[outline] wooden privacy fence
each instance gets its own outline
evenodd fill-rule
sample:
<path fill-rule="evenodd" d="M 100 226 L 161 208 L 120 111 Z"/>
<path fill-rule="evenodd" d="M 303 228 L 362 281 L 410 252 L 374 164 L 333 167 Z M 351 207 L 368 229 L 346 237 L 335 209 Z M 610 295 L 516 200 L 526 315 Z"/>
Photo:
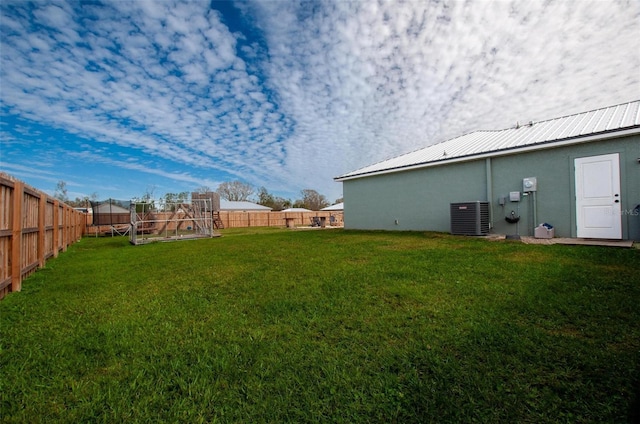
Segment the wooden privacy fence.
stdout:
<path fill-rule="evenodd" d="M 220 211 L 219 214 L 225 228 L 253 227 L 257 227 L 300 226 L 311 226 L 311 220 L 315 217 L 325 218 L 326 226 L 334 225 L 339 226 L 343 226 L 343 213 L 340 211 L 324 211 L 302 212 L 252 212 L 230 211 Z M 335 217 L 331 223 L 331 216 Z"/>
<path fill-rule="evenodd" d="M 0 300 L 9 292 L 21 290 L 21 281 L 43 265 L 49 257 L 57 257 L 60 251 L 65 251 L 67 247 L 81 238 L 85 228 L 85 218 L 84 214 L 38 190 L 32 188 L 4 173 L 0 173 Z"/>
<path fill-rule="evenodd" d="M 272 212 L 262 211 L 258 212 L 238 211 L 220 211 L 219 216 L 225 228 L 266 227 L 282 227 L 287 226 L 287 220 L 289 225 L 294 226 L 309 226 L 313 217 L 325 217 L 326 226 L 343 226 L 343 211 L 337 211 L 291 212 Z M 111 226 L 92 226 L 92 218 L 89 213 L 86 218 L 86 235 L 110 234 Z M 170 213 L 155 213 L 155 218 L 159 220 L 167 219 Z M 166 229 L 169 231 L 175 230 L 176 226 L 176 222 L 169 222 Z M 178 218 L 184 218 L 179 213 Z M 331 223 L 331 216 L 335 217 Z"/>

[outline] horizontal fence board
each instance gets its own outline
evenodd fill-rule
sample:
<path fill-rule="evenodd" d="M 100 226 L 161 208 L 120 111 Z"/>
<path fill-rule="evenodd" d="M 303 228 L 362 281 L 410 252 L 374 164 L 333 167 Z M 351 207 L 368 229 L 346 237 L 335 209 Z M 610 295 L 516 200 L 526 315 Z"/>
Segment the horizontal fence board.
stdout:
<path fill-rule="evenodd" d="M 0 280 L 0 291 L 1 291 L 8 288 L 11 284 L 11 277 L 9 277 L 2 280 Z"/>

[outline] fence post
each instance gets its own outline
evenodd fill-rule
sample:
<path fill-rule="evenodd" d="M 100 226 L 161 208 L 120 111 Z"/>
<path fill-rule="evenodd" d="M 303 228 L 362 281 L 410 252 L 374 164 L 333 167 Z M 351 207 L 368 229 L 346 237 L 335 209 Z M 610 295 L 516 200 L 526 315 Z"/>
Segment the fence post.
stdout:
<path fill-rule="evenodd" d="M 39 267 L 44 267 L 45 263 L 45 238 L 46 228 L 45 221 L 46 205 L 47 201 L 46 197 L 43 193 L 39 193 L 38 212 L 38 243 L 37 247 Z"/>
<path fill-rule="evenodd" d="M 14 184 L 12 220 L 12 238 L 11 271 L 11 291 L 16 292 L 21 291 L 22 251 L 22 213 L 24 193 L 24 184 L 20 181 L 15 181 Z"/>
<path fill-rule="evenodd" d="M 53 206 L 53 256 L 57 258 L 59 251 L 59 201 L 54 199 Z"/>
<path fill-rule="evenodd" d="M 69 226 L 70 222 L 69 217 L 69 211 L 67 206 L 63 204 L 62 208 L 63 220 L 62 226 L 63 224 L 63 237 L 62 252 L 66 252 L 68 244 L 69 244 Z"/>

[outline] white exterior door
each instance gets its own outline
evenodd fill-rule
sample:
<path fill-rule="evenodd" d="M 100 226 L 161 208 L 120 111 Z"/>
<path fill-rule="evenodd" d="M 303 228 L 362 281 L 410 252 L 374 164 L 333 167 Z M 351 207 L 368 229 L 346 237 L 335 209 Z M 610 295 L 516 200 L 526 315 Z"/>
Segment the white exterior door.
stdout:
<path fill-rule="evenodd" d="M 619 153 L 579 158 L 575 158 L 575 184 L 576 190 L 577 236 L 583 238 L 622 239 L 621 218 Z"/>

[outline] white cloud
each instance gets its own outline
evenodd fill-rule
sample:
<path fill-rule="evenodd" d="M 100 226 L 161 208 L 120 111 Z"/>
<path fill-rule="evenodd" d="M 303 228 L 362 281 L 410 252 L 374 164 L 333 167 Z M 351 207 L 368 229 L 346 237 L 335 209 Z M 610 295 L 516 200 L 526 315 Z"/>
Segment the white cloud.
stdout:
<path fill-rule="evenodd" d="M 284 12 L 281 3 L 261 2 L 256 6 L 271 49 L 272 60 L 268 64 L 270 81 L 281 95 L 284 113 L 296 122 L 296 133 L 286 143 L 291 171 L 300 175 L 312 168 L 328 176 L 436 142 L 477 129 L 506 127 L 526 118 L 547 118 L 631 100 L 639 93 L 638 52 L 632 40 L 640 36 L 637 4 L 594 2 L 562 2 L 546 5 L 539 2 L 504 2 L 470 3 L 378 2 L 329 2 L 306 21 L 299 20 L 300 10 L 290 3 Z"/>
<path fill-rule="evenodd" d="M 213 181 L 207 175 L 221 172 L 273 190 L 297 191 L 311 187 L 334 198 L 340 194 L 340 186 L 331 180 L 335 175 L 477 129 L 509 127 L 518 120 L 539 120 L 637 99 L 640 89 L 637 41 L 640 37 L 640 5 L 636 2 L 575 1 L 549 3 L 510 1 L 482 2 L 245 2 L 238 4 L 248 22 L 256 24 L 251 36 L 231 30 L 220 13 L 209 8 L 208 2 L 110 2 L 99 6 L 59 2 L 3 6 L 2 45 L 2 108 L 7 112 L 110 146 L 120 146 L 145 153 L 151 162 L 173 162 L 187 171 L 164 173 L 180 182 Z M 163 173 L 152 166 L 133 167 L 129 161 L 112 161 L 109 166 Z M 29 7 L 35 20 L 29 21 Z"/>

